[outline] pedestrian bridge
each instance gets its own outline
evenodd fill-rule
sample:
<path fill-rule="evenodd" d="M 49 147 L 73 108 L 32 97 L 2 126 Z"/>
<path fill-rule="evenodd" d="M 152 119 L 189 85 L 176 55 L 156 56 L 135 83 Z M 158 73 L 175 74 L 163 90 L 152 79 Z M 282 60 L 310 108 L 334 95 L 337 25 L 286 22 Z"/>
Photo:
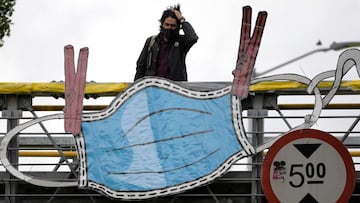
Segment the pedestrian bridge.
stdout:
<path fill-rule="evenodd" d="M 307 92 L 307 86 L 298 82 L 290 81 L 276 81 L 272 82 L 261 82 L 251 85 L 249 95 L 246 99 L 241 101 L 243 109 L 243 117 L 247 135 L 253 146 L 260 146 L 266 143 L 272 143 L 272 140 L 302 123 L 315 110 L 315 102 L 314 95 Z M 73 136 L 64 132 L 64 120 L 48 121 L 23 131 L 13 138 L 6 149 L 9 161 L 22 172 L 40 178 L 62 182 L 71 181 L 78 181 L 79 161 Z M 212 183 L 187 192 L 175 195 L 161 197 L 139 202 L 221 202 L 227 203 L 260 202 L 267 202 L 261 187 L 261 173 L 262 161 L 268 149 L 264 148 L 261 152 L 254 156 L 243 159 L 234 164 L 229 172 Z M 1 138 L 18 125 L 31 120 L 47 115 L 62 113 L 65 103 L 63 82 L 50 82 L 48 83 L 0 83 L 0 106 L 2 112 L 0 122 L 0 134 Z M 320 116 L 312 128 L 328 132 L 340 140 L 347 148 L 353 158 L 356 171 L 356 186 L 350 202 L 360 202 L 359 177 L 360 137 L 360 80 L 354 80 L 350 81 L 342 81 L 334 97 L 329 104 L 322 108 Z M 95 191 L 70 187 L 43 187 L 35 186 L 13 176 L 1 165 L 0 170 L 0 201 L 9 202 L 109 202 L 114 201 Z M 115 96 L 124 91 L 132 83 L 101 83 L 89 82 L 86 84 L 83 111 L 88 112 L 100 111 L 106 108 Z M 182 85 L 204 91 L 218 89 L 232 84 L 229 82 L 183 82 Z M 322 81 L 317 85 L 322 95 L 326 95 L 333 87 L 333 81 Z"/>

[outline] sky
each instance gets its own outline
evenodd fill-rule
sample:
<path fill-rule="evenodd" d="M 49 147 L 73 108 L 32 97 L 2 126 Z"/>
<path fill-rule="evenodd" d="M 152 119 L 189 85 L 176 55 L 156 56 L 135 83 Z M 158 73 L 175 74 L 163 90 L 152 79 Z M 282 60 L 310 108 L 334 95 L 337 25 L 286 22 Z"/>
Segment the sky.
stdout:
<path fill-rule="evenodd" d="M 192 82 L 203 81 L 232 81 L 232 71 L 235 67 L 239 43 L 242 14 L 242 7 L 248 5 L 253 9 L 253 28 L 258 11 L 268 11 L 268 16 L 255 67 L 257 72 L 264 71 L 298 56 L 313 50 L 326 47 L 335 42 L 360 41 L 360 27 L 358 21 L 360 17 L 360 1 L 354 0 L 305 0 L 301 1 L 275 0 L 270 1 L 260 0 L 245 1 L 241 0 L 209 0 L 205 1 L 183 0 L 64 0 L 51 1 L 45 0 L 17 0 L 12 18 L 11 36 L 4 38 L 5 42 L 4 46 L 0 48 L 0 82 L 47 82 L 64 80 L 64 46 L 71 44 L 75 47 L 75 61 L 81 47 L 89 47 L 89 57 L 87 77 L 87 81 L 104 82 L 132 82 L 135 74 L 136 62 L 146 38 L 159 32 L 159 20 L 163 10 L 172 5 L 180 3 L 183 15 L 193 26 L 199 37 L 198 41 L 189 52 L 187 58 L 188 79 Z M 311 78 L 318 74 L 327 70 L 334 70 L 340 51 L 329 51 L 316 53 L 268 74 L 289 73 L 295 73 Z M 353 79 L 359 79 L 354 71 L 350 72 L 348 78 Z M 322 42 L 321 46 L 317 45 L 318 40 Z"/>

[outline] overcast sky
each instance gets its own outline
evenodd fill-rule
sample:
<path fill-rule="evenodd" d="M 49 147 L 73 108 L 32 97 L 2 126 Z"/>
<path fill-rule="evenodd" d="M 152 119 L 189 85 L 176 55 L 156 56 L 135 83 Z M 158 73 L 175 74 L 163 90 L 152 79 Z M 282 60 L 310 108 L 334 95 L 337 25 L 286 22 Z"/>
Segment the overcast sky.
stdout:
<path fill-rule="evenodd" d="M 199 41 L 190 51 L 187 58 L 188 74 L 189 81 L 232 81 L 231 72 L 234 68 L 238 50 L 243 6 L 250 5 L 253 9 L 253 21 L 255 21 L 258 12 L 264 10 L 268 12 L 268 16 L 263 37 L 255 67 L 260 72 L 270 68 L 309 51 L 323 47 L 327 47 L 334 41 L 338 42 L 349 41 L 360 41 L 360 0 L 306 0 L 300 1 L 278 0 L 265 1 L 255 0 L 250 1 L 234 0 L 211 0 L 205 1 L 183 0 L 82 0 L 58 0 L 54 1 L 44 0 L 17 0 L 14 13 L 12 19 L 11 36 L 5 39 L 5 44 L 0 50 L 0 65 L 2 72 L 0 76 L 0 82 L 44 82 L 64 80 L 64 64 L 63 47 L 68 44 L 74 45 L 77 60 L 79 48 L 89 47 L 89 58 L 87 80 L 92 80 L 98 82 L 132 82 L 135 73 L 136 61 L 147 37 L 159 33 L 159 19 L 163 10 L 170 5 L 181 3 L 183 15 L 193 26 L 199 37 Z M 335 69 L 337 59 L 341 51 L 331 51 L 324 53 L 318 53 L 292 64 L 272 73 L 295 73 L 311 77 L 323 71 Z M 359 79 L 354 71 L 350 79 Z M 320 39 L 324 46 L 315 45 Z"/>
<path fill-rule="evenodd" d="M 159 19 L 163 10 L 169 6 L 177 3 L 181 4 L 184 17 L 192 24 L 199 37 L 198 43 L 193 46 L 187 57 L 188 75 L 189 81 L 232 81 L 232 71 L 235 67 L 239 42 L 243 6 L 250 5 L 253 9 L 253 27 L 258 11 L 268 11 L 268 16 L 266 26 L 255 66 L 259 73 L 317 48 L 327 47 L 333 42 L 360 41 L 360 0 L 304 0 L 300 1 L 280 0 L 209 0 L 205 1 L 195 0 L 40 0 L 17 0 L 12 20 L 11 34 L 10 38 L 4 38 L 5 42 L 4 46 L 0 48 L 0 82 L 47 82 L 64 80 L 64 63 L 63 46 L 70 44 L 74 45 L 77 59 L 79 49 L 83 47 L 89 47 L 89 58 L 87 80 L 99 82 L 132 82 L 135 73 L 136 61 L 147 37 L 159 33 Z M 318 73 L 328 70 L 334 70 L 340 51 L 331 51 L 324 53 L 318 53 L 296 62 L 271 73 L 297 73 L 311 78 Z M 359 79 L 353 68 L 347 77 L 351 79 Z M 323 46 L 315 45 L 320 39 Z M 338 122 L 330 126 L 338 128 Z M 321 125 L 317 123 L 316 127 L 321 129 Z M 265 127 L 274 127 L 273 123 Z"/>

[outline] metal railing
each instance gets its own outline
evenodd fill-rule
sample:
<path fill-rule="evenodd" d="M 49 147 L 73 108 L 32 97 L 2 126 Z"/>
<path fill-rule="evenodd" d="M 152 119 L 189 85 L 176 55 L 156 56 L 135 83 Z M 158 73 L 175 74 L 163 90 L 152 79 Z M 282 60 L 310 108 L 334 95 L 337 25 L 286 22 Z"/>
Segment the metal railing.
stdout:
<path fill-rule="evenodd" d="M 24 173 L 51 180 L 77 180 L 79 162 L 73 137 L 63 131 L 63 120 L 53 122 L 46 122 L 20 133 L 8 147 L 9 160 Z M 252 90 L 250 95 L 246 100 L 242 101 L 244 120 L 246 127 L 247 135 L 254 145 L 259 145 L 287 131 L 299 123 L 303 122 L 304 118 L 313 108 L 311 100 L 303 87 L 295 87 L 297 88 L 261 89 Z M 265 153 L 261 153 L 248 159 L 239 160 L 226 175 L 211 184 L 183 193 L 172 196 L 167 196 L 143 202 L 267 202 L 261 188 L 261 170 L 262 162 Z M 360 127 L 358 123 L 360 119 L 360 92 L 353 88 L 345 87 L 339 89 L 336 96 L 340 102 L 333 102 L 324 108 L 317 122 L 313 127 L 330 133 L 342 141 L 352 155 L 357 173 L 356 184 L 360 183 L 359 175 L 360 139 Z M 9 130 L 26 121 L 49 114 L 61 113 L 64 106 L 62 83 L 49 83 L 47 87 L 55 85 L 60 89 L 55 91 L 40 89 L 35 89 L 18 93 L 11 92 L 1 93 L 0 87 L 0 104 L 2 111 L 2 116 L 0 120 L 0 136 L 3 137 Z M 114 201 L 95 191 L 80 189 L 76 187 L 64 188 L 43 188 L 29 184 L 12 176 L 4 168 L 0 166 L 0 201 L 9 202 L 109 202 Z M 95 88 L 111 89 L 111 91 L 93 91 L 90 87 L 86 93 L 87 100 L 84 106 L 84 111 L 99 111 L 107 107 L 108 103 L 99 100 L 104 97 L 108 102 L 125 88 L 128 84 L 88 84 Z M 214 89 L 231 83 L 189 83 L 188 86 L 205 89 Z M 360 198 L 360 192 L 355 189 L 351 201 L 356 203 Z M 328 91 L 326 86 L 321 91 Z M 110 88 L 111 85 L 119 88 Z"/>

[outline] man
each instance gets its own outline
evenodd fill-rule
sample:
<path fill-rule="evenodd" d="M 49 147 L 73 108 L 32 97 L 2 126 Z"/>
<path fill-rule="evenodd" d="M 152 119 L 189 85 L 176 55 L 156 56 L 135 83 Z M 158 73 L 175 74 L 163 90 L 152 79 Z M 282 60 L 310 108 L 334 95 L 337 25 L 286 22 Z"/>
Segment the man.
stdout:
<path fill-rule="evenodd" d="M 187 73 L 185 59 L 186 59 L 186 55 L 190 49 L 197 41 L 198 37 L 190 23 L 185 20 L 180 11 L 180 5 L 171 7 L 164 11 L 160 20 L 160 32 L 158 35 L 150 37 L 146 40 L 145 45 L 137 61 L 136 73 L 134 80 L 136 80 L 145 76 L 157 76 L 176 81 L 187 81 Z M 184 35 L 179 34 L 180 29 L 183 29 Z"/>

